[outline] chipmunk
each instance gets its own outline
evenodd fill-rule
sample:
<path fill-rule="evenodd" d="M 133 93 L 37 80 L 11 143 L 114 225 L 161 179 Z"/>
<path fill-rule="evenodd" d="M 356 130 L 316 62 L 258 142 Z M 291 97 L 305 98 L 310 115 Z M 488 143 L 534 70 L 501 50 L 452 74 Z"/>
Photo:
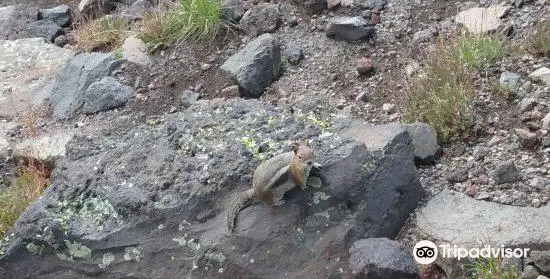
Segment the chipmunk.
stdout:
<path fill-rule="evenodd" d="M 248 206 L 255 199 L 273 207 L 279 204 L 286 192 L 297 186 L 305 190 L 307 188 L 306 183 L 310 172 L 313 166 L 312 155 L 312 150 L 306 145 L 293 144 L 290 152 L 286 152 L 275 156 L 264 162 L 258 166 L 254 173 L 252 184 L 252 188 L 237 195 L 237 196 L 230 205 L 227 218 L 227 226 L 230 232 L 232 232 L 235 224 L 235 219 L 239 211 Z"/>

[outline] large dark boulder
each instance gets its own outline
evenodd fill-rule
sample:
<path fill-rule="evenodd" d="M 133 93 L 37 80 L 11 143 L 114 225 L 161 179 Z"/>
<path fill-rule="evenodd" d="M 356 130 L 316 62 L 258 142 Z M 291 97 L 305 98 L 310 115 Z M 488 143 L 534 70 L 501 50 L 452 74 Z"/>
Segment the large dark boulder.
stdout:
<path fill-rule="evenodd" d="M 293 115 L 259 101 L 236 98 L 229 100 L 197 101 L 184 111 L 166 116 L 160 121 L 152 121 L 133 127 L 119 125 L 91 135 L 77 135 L 67 144 L 67 156 L 58 161 L 52 175 L 52 184 L 38 201 L 28 208 L 9 232 L 12 236 L 0 246 L 0 273 L 6 278 L 279 278 L 329 278 L 351 274 L 348 268 L 349 249 L 357 239 L 375 237 L 394 238 L 423 195 L 414 163 L 411 139 L 399 125 L 371 126 L 350 118 L 333 119 L 325 115 Z M 241 210 L 238 216 L 234 235 L 229 234 L 225 225 L 228 205 L 236 194 L 250 188 L 252 173 L 262 159 L 289 149 L 290 140 L 310 139 L 316 160 L 324 166 L 321 170 L 313 173 L 322 179 L 322 186 L 304 191 L 297 188 L 286 195 L 286 203 L 272 210 L 261 203 Z"/>

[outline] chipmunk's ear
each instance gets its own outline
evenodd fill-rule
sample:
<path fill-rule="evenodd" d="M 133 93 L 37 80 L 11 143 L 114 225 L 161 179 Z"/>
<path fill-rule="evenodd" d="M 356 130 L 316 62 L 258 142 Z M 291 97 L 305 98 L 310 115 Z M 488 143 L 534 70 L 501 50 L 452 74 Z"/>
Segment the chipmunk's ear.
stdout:
<path fill-rule="evenodd" d="M 305 146 L 310 147 L 311 147 L 310 144 L 310 143 L 309 139 L 306 139 L 305 142 Z"/>
<path fill-rule="evenodd" d="M 298 149 L 298 144 L 295 142 L 293 142 L 291 148 L 291 150 L 295 153 L 297 153 Z"/>

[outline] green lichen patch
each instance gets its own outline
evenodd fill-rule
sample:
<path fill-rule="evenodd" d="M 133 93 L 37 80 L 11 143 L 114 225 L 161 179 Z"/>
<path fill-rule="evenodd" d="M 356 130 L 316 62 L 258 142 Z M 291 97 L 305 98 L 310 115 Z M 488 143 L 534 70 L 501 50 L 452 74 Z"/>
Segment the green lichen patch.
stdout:
<path fill-rule="evenodd" d="M 105 221 L 111 218 L 117 219 L 119 221 L 119 215 L 108 200 L 96 197 L 84 199 L 81 195 L 80 197 L 74 200 L 70 201 L 65 200 L 59 203 L 60 212 L 55 220 L 59 222 L 63 230 L 67 233 L 70 221 L 74 220 L 78 220 L 87 225 L 95 227 L 93 228 L 101 227 Z"/>
<path fill-rule="evenodd" d="M 33 243 L 28 243 L 26 246 L 27 251 L 36 255 L 42 254 L 44 247 L 43 245 L 36 245 Z"/>
<path fill-rule="evenodd" d="M 273 140 L 269 138 L 264 139 L 256 138 L 252 136 L 243 136 L 240 140 L 246 149 L 257 159 L 262 162 L 272 157 L 277 154 L 282 152 L 282 144 Z M 265 147 L 266 148 L 260 148 Z"/>
<path fill-rule="evenodd" d="M 115 261 L 115 257 L 114 254 L 110 253 L 105 253 L 102 258 L 102 263 L 98 265 L 99 267 L 103 269 L 105 268 Z"/>
<path fill-rule="evenodd" d="M 304 122 L 313 124 L 317 126 L 323 130 L 329 129 L 333 126 L 331 118 L 324 118 L 326 119 L 321 118 L 314 113 L 314 112 L 310 111 L 309 113 L 304 113 L 306 114 L 299 113 L 298 116 L 299 119 Z"/>
<path fill-rule="evenodd" d="M 313 196 L 313 203 L 315 204 L 319 204 L 320 201 L 324 201 L 329 199 L 331 197 L 323 192 L 315 192 Z"/>
<path fill-rule="evenodd" d="M 178 242 L 179 246 L 185 246 L 187 244 L 187 240 L 185 239 L 187 236 L 187 234 L 186 234 L 183 236 L 178 238 L 174 238 L 171 240 Z"/>
<path fill-rule="evenodd" d="M 127 261 L 131 261 L 140 262 L 143 257 L 143 256 L 139 250 L 135 247 L 126 247 L 125 250 L 124 259 Z"/>
<path fill-rule="evenodd" d="M 211 270 L 218 270 L 218 272 L 221 268 L 223 273 L 223 263 L 225 262 L 226 258 L 224 254 L 218 251 L 217 252 L 214 248 L 210 248 L 205 250 L 203 248 L 202 252 L 197 251 L 195 255 L 193 263 L 194 269 Z"/>
<path fill-rule="evenodd" d="M 69 255 L 73 259 L 83 260 L 92 258 L 91 257 L 91 249 L 81 244 L 76 242 L 76 241 L 71 243 L 70 241 L 66 240 L 65 239 L 65 243 L 67 247 Z"/>

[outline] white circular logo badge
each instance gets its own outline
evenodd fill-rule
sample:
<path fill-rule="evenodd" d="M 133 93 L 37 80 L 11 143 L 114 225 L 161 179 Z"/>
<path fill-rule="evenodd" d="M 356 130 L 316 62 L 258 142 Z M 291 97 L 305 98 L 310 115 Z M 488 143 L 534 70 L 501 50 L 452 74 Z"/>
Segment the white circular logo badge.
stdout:
<path fill-rule="evenodd" d="M 437 246 L 432 242 L 427 240 L 422 240 L 415 244 L 414 248 L 413 249 L 413 255 L 415 259 L 418 263 L 426 265 L 429 264 L 433 263 L 437 258 L 438 252 Z"/>

